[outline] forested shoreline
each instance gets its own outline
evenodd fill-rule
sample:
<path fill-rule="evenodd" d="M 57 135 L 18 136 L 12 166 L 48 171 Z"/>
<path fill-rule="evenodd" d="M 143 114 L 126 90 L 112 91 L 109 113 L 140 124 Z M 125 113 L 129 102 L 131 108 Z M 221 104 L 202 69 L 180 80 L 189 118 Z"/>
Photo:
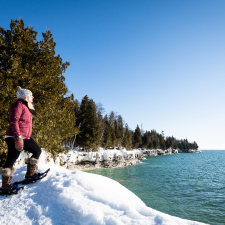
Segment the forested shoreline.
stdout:
<path fill-rule="evenodd" d="M 73 147 L 81 146 L 84 150 L 91 151 L 96 151 L 98 147 L 103 147 L 107 149 L 118 147 L 119 148 L 123 147 L 129 150 L 137 148 L 150 149 L 160 149 L 165 150 L 170 148 L 173 149 L 192 149 L 197 150 L 198 146 L 196 142 L 190 143 L 187 139 L 183 139 L 179 140 L 171 136 L 165 137 L 164 132 L 158 133 L 154 129 L 150 131 L 143 131 L 138 124 L 134 131 L 130 129 L 127 123 L 125 124 L 123 119 L 121 115 L 117 115 L 113 110 L 109 115 L 103 114 L 104 110 L 101 104 L 95 104 L 95 102 L 86 95 L 80 103 L 77 99 L 76 101 L 76 105 L 74 109 L 75 113 L 76 120 L 76 124 L 78 133 L 71 138 L 64 140 L 63 143 Z"/>
<path fill-rule="evenodd" d="M 154 149 L 160 148 L 164 150 L 168 148 L 177 149 L 198 149 L 197 142 L 190 143 L 187 139 L 178 140 L 173 137 L 165 137 L 163 132 L 160 134 L 154 130 L 148 131 L 142 131 L 138 125 L 134 131 L 129 128 L 128 124 L 125 124 L 121 115 L 116 115 L 113 111 L 108 115 L 103 115 L 103 107 L 100 105 L 96 105 L 94 101 L 86 95 L 80 102 L 74 98 L 74 94 L 68 95 L 68 90 L 65 84 L 65 78 L 63 75 L 70 64 L 63 61 L 60 55 L 56 55 L 55 50 L 56 44 L 50 29 L 42 34 L 42 39 L 38 42 L 37 37 L 38 32 L 31 26 L 26 27 L 22 17 L 18 20 L 11 20 L 10 29 L 6 30 L 0 27 L 0 127 L 0 166 L 3 165 L 6 158 L 7 146 L 4 140 L 4 136 L 9 124 L 9 118 L 8 111 L 10 107 L 16 100 L 16 88 L 18 85 L 32 91 L 34 98 L 35 111 L 32 111 L 33 115 L 33 127 L 32 136 L 42 148 L 45 148 L 55 158 L 60 154 L 69 150 L 61 147 L 66 143 L 72 146 L 81 146 L 86 151 L 96 151 L 100 146 L 105 148 L 124 147 L 127 149 L 141 148 Z"/>

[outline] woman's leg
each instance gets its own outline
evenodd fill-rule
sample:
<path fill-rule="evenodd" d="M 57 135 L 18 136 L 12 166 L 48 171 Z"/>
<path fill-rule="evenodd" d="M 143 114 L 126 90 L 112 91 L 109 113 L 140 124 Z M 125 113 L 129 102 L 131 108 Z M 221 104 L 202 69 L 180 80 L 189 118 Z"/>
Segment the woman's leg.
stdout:
<path fill-rule="evenodd" d="M 33 155 L 32 154 L 31 158 L 39 159 L 39 158 L 41 154 L 41 149 L 37 143 L 31 138 L 29 139 L 24 139 L 24 150 L 25 150 L 32 153 Z"/>
<path fill-rule="evenodd" d="M 8 168 L 12 169 L 13 166 L 15 162 L 18 158 L 20 154 L 20 150 L 19 152 L 15 147 L 15 143 L 14 138 L 8 137 L 10 138 L 6 138 L 5 140 L 8 146 L 8 151 L 7 158 L 5 164 L 3 168 Z"/>
<path fill-rule="evenodd" d="M 25 139 L 24 144 L 24 150 L 31 152 L 33 155 L 27 161 L 27 172 L 25 176 L 25 178 L 29 178 L 35 175 L 35 170 L 36 172 L 37 165 L 39 161 L 38 159 L 39 159 L 41 153 L 41 149 L 35 141 L 31 138 L 29 139 Z"/>
<path fill-rule="evenodd" d="M 2 189 L 5 189 L 11 186 L 11 179 L 13 172 L 14 174 L 15 168 L 14 169 L 13 166 L 18 157 L 19 157 L 20 153 L 15 147 L 15 143 L 14 138 L 8 137 L 10 138 L 6 138 L 5 140 L 8 146 L 8 150 L 7 157 L 5 164 L 3 168 L 0 168 L 0 173 L 2 176 Z"/>

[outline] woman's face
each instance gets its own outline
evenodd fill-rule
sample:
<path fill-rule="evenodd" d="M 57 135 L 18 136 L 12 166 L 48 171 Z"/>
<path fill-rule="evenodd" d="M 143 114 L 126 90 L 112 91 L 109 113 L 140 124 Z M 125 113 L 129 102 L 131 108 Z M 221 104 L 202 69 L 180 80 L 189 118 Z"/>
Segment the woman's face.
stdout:
<path fill-rule="evenodd" d="M 33 102 L 33 98 L 35 98 L 31 95 L 33 94 L 30 94 L 26 96 L 26 99 L 28 103 L 29 103 Z"/>

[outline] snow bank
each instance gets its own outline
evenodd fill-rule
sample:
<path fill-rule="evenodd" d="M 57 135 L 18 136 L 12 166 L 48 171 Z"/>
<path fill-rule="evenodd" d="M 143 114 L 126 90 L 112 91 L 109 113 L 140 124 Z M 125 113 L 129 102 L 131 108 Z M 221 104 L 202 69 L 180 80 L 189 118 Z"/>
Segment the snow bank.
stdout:
<path fill-rule="evenodd" d="M 125 224 L 134 225 L 140 224 L 149 225 L 196 225 L 201 223 L 186 220 L 171 216 L 152 209 L 148 207 L 133 193 L 117 182 L 108 178 L 98 175 L 78 171 L 72 172 L 62 167 L 52 164 L 39 164 L 39 170 L 43 171 L 50 167 L 51 169 L 47 177 L 36 183 L 28 185 L 20 194 L 9 197 L 0 196 L 0 224 L 27 224 L 42 224 L 49 225 L 53 224 L 82 225 L 121 225 Z M 14 173 L 15 180 L 22 179 L 26 172 L 26 166 L 23 166 Z"/>

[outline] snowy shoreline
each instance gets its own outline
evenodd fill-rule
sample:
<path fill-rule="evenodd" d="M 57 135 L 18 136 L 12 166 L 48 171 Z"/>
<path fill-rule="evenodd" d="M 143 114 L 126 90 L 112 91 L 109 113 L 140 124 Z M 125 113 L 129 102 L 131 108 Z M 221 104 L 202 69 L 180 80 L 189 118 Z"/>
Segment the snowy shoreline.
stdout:
<path fill-rule="evenodd" d="M 73 150 L 69 150 L 69 152 L 65 154 L 60 154 L 54 161 L 49 153 L 42 149 L 42 153 L 40 157 L 40 163 L 48 163 L 58 165 L 70 170 L 71 171 L 75 171 L 79 170 L 83 171 L 96 169 L 99 168 L 118 168 L 122 167 L 131 166 L 141 162 L 141 160 L 146 160 L 145 156 L 169 155 L 178 153 L 178 150 L 175 150 L 173 153 L 171 149 L 164 151 L 157 149 L 149 150 L 145 150 L 137 149 L 128 151 L 125 149 L 109 149 L 105 150 L 104 148 L 99 148 L 98 152 L 85 152 L 78 148 L 74 148 Z M 18 168 L 25 165 L 25 159 L 32 155 L 24 151 L 23 151 L 18 159 L 15 164 L 15 167 Z"/>
<path fill-rule="evenodd" d="M 0 196 L 0 224 L 24 224 L 28 225 L 35 224 L 40 224 L 51 225 L 55 224 L 82 225 L 91 225 L 95 224 L 102 225 L 134 225 L 138 224 L 149 225 L 201 225 L 202 223 L 174 217 L 158 211 L 146 206 L 144 202 L 133 193 L 117 182 L 104 176 L 88 173 L 80 171 L 72 172 L 60 166 L 40 163 L 39 170 L 44 171 L 50 167 L 50 171 L 44 179 L 32 184 L 26 186 L 24 190 L 17 195 L 8 197 Z M 22 166 L 15 171 L 14 175 L 14 179 L 19 180 L 23 178 L 26 172 L 26 166 Z"/>
<path fill-rule="evenodd" d="M 49 175 L 36 183 L 28 185 L 22 192 L 17 195 L 6 197 L 0 196 L 0 224 L 44 224 L 48 225 L 57 224 L 62 224 L 91 225 L 95 224 L 102 225 L 134 225 L 138 224 L 149 225 L 203 225 L 204 223 L 183 219 L 163 213 L 146 206 L 144 202 L 133 193 L 116 181 L 103 176 L 84 172 L 79 170 L 72 172 L 71 168 L 67 169 L 71 163 L 76 162 L 91 161 L 94 163 L 99 160 L 101 162 L 113 160 L 120 155 L 120 160 L 124 158 L 132 160 L 142 157 L 139 150 L 132 151 L 118 150 L 105 150 L 96 157 L 98 152 L 92 152 L 70 151 L 66 154 L 63 154 L 54 161 L 45 150 L 40 157 L 39 171 L 43 171 L 50 167 Z M 14 174 L 14 180 L 22 180 L 26 172 L 25 158 L 29 157 L 27 153 L 22 152 L 15 166 L 17 168 Z"/>
<path fill-rule="evenodd" d="M 50 157 L 52 156 L 43 149 L 42 148 L 42 153 L 40 157 L 40 163 L 48 163 L 58 165 L 70 170 L 70 171 L 83 170 L 89 170 L 99 168 L 116 168 L 134 165 L 145 159 L 143 156 L 143 151 L 137 150 L 128 151 L 125 149 L 118 150 L 116 149 L 105 150 L 101 147 L 98 152 L 84 152 L 77 148 L 72 150 L 65 154 L 59 154 L 59 157 L 56 158 L 55 161 Z M 25 159 L 32 155 L 23 151 L 18 159 L 15 164 L 15 167 L 18 168 L 25 165 Z"/>

